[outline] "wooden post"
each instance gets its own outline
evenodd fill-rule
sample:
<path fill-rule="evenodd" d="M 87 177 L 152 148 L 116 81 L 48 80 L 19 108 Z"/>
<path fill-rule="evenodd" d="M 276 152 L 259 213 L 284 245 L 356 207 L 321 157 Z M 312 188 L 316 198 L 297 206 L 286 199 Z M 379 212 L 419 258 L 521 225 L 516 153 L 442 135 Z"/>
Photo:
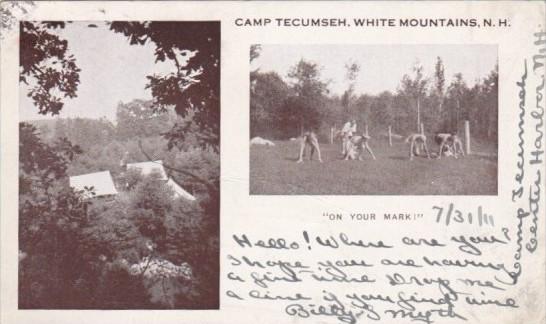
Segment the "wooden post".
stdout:
<path fill-rule="evenodd" d="M 422 124 L 421 125 L 420 113 L 420 101 L 418 96 L 417 101 L 417 123 L 418 129 Z M 420 131 L 419 128 L 418 130 Z"/>
<path fill-rule="evenodd" d="M 330 144 L 333 144 L 334 130 L 334 129 L 332 126 L 330 129 Z"/>
<path fill-rule="evenodd" d="M 369 135 L 368 130 L 368 125 L 366 122 L 365 127 L 365 135 L 368 136 Z"/>
<path fill-rule="evenodd" d="M 459 129 L 459 127 L 461 127 L 459 123 L 459 110 L 461 110 L 461 104 L 459 100 L 459 98 L 457 98 L 457 113 L 454 115 L 456 116 L 455 121 L 455 129 Z"/>
<path fill-rule="evenodd" d="M 470 132 L 469 121 L 467 120 L 466 119 L 464 125 L 465 143 L 465 150 L 467 155 L 469 155 L 471 154 L 470 143 Z"/>
<path fill-rule="evenodd" d="M 392 134 L 391 125 L 389 125 L 388 128 L 388 134 L 389 146 L 392 146 Z"/>
<path fill-rule="evenodd" d="M 424 135 L 425 134 L 424 129 L 424 123 L 421 123 L 420 126 L 420 134 Z"/>

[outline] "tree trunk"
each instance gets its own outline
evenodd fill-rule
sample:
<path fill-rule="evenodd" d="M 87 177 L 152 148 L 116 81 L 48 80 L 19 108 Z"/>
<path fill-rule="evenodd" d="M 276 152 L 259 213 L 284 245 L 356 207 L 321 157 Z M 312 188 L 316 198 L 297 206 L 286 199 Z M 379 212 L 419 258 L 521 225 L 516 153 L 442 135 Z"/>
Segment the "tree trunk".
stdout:
<path fill-rule="evenodd" d="M 471 153 L 470 145 L 471 141 L 470 136 L 470 127 L 469 122 L 467 119 L 464 124 L 465 125 L 464 127 L 465 145 L 465 150 L 467 155 L 470 155 Z"/>
<path fill-rule="evenodd" d="M 488 121 L 487 134 L 487 138 L 488 140 L 491 139 L 494 127 L 495 127 L 495 112 L 494 110 L 490 108 L 488 114 Z"/>

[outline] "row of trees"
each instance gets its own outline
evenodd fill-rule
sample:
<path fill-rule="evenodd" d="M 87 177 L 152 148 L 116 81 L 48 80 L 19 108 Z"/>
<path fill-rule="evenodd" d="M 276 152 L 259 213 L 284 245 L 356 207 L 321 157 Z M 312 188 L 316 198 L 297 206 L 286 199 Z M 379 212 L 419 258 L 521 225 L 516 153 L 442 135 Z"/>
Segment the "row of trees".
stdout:
<path fill-rule="evenodd" d="M 496 141 L 497 133 L 498 103 L 498 68 L 496 67 L 482 80 L 469 87 L 460 73 L 455 74 L 448 85 L 446 80 L 443 61 L 439 56 L 435 63 L 434 75 L 426 76 L 422 65 L 417 61 L 408 73 L 403 76 L 396 92 L 385 91 L 377 95 L 355 94 L 355 80 L 360 73 L 365 73 L 356 62 L 345 63 L 347 88 L 341 96 L 331 95 L 328 90 L 328 82 L 320 77 L 320 65 L 301 59 L 288 72 L 285 79 L 276 72 L 264 72 L 257 70 L 251 72 L 250 135 L 281 139 L 298 136 L 304 128 L 318 131 L 324 140 L 329 132 L 329 128 L 335 126 L 339 127 L 349 119 L 356 119 L 359 125 L 367 124 L 371 131 L 384 132 L 390 124 L 398 134 L 406 134 L 419 131 L 419 126 L 422 122 L 428 132 L 457 132 L 464 120 L 470 120 L 473 136 L 489 141 Z M 260 49 L 258 44 L 251 48 L 251 61 L 259 57 Z"/>
<path fill-rule="evenodd" d="M 152 90 L 152 102 L 138 100 L 118 106 L 116 125 L 105 119 L 93 120 L 82 118 L 20 124 L 19 275 L 19 307 L 24 308 L 87 308 L 110 309 L 137 308 L 218 308 L 219 258 L 218 226 L 219 206 L 219 23 L 196 22 L 117 22 L 107 24 L 112 32 L 123 33 L 134 46 L 150 43 L 155 46 L 156 61 L 170 60 L 176 63 L 176 70 L 167 75 L 149 75 L 147 87 Z M 44 115 L 57 115 L 64 107 L 64 100 L 77 96 L 80 80 L 77 58 L 70 54 L 70 44 L 53 32 L 71 23 L 57 22 L 21 22 L 20 82 L 25 84 L 38 112 Z M 199 198 L 197 204 L 174 198 L 173 192 L 153 175 L 146 177 L 132 174 L 131 186 L 123 186 L 130 174 L 120 170 L 119 160 L 129 150 L 129 162 L 163 159 L 173 177 L 196 192 Z M 69 175 L 110 170 L 119 183 L 120 194 L 109 200 L 85 200 L 82 193 L 69 188 Z M 148 278 L 142 272 L 134 274 L 130 266 L 146 258 L 164 260 L 177 264 L 187 262 L 193 271 L 192 278 Z M 195 55 L 184 64 L 177 61 L 183 51 L 192 51 Z"/>

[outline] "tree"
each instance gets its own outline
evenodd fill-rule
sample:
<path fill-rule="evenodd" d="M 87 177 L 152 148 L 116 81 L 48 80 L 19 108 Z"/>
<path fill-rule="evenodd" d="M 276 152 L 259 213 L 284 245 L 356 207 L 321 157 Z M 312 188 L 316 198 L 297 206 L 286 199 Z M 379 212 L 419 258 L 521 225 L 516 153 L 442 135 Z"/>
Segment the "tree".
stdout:
<path fill-rule="evenodd" d="M 250 103 L 250 137 L 258 136 L 280 138 L 286 135 L 286 126 L 282 124 L 281 112 L 291 91 L 288 86 L 276 72 L 269 72 L 267 73 L 257 73 L 255 76 L 254 85 L 251 90 Z"/>
<path fill-rule="evenodd" d="M 488 111 L 487 118 L 487 131 L 486 135 L 489 140 L 493 135 L 497 135 L 497 128 L 496 128 L 498 120 L 498 85 L 499 81 L 498 76 L 498 64 L 496 64 L 494 68 L 487 77 L 484 81 L 484 91 L 486 95 L 487 111 Z"/>
<path fill-rule="evenodd" d="M 250 46 L 250 63 L 251 63 L 260 56 L 261 52 L 262 49 L 260 44 L 254 44 Z"/>
<path fill-rule="evenodd" d="M 79 146 L 72 145 L 66 138 L 62 138 L 57 141 L 54 146 L 50 146 L 45 143 L 39 138 L 36 127 L 27 123 L 21 123 L 19 131 L 19 144 L 20 176 L 23 180 L 20 184 L 25 184 L 27 180 L 37 179 L 41 188 L 47 189 L 51 183 L 66 176 L 68 161 L 72 160 L 76 154 L 81 154 L 82 152 Z"/>
<path fill-rule="evenodd" d="M 355 81 L 357 77 L 360 70 L 360 65 L 353 61 L 354 62 L 349 62 L 345 64 L 346 75 L 345 78 L 348 83 L 348 87 L 342 96 L 341 103 L 344 109 L 344 120 L 350 119 L 350 106 L 354 96 L 354 91 Z"/>
<path fill-rule="evenodd" d="M 251 63 L 260 56 L 261 52 L 261 45 L 258 44 L 254 44 L 250 46 L 250 54 L 249 52 L 250 63 Z M 256 79 L 259 74 L 259 69 L 255 69 L 255 70 L 250 71 L 250 89 L 251 93 L 252 93 L 255 82 Z"/>
<path fill-rule="evenodd" d="M 426 100 L 428 104 L 425 108 L 424 118 L 429 129 L 435 132 L 443 132 L 446 126 L 445 124 L 446 116 L 444 107 L 445 95 L 445 71 L 443 62 L 441 58 L 437 56 L 434 70 L 433 79 L 433 83 L 430 89 L 430 95 Z"/>
<path fill-rule="evenodd" d="M 66 164 L 82 151 L 65 139 L 60 140 L 52 146 L 45 143 L 39 138 L 35 127 L 26 123 L 21 123 L 19 133 L 19 169 L 19 247 L 21 255 L 19 277 L 19 307 L 24 308 L 50 308 L 69 307 L 79 302 L 85 295 L 84 291 L 89 288 L 85 280 L 86 274 L 93 271 L 93 267 L 89 265 L 89 251 L 82 249 L 83 245 L 73 243 L 85 241 L 82 230 L 88 225 L 87 210 L 88 203 L 82 200 L 80 194 L 67 187 Z"/>
<path fill-rule="evenodd" d="M 160 135 L 162 134 L 172 127 L 175 122 L 175 117 L 171 118 L 169 110 L 159 111 L 154 111 L 152 108 L 153 102 L 136 99 L 126 104 L 119 102 L 116 111 L 116 119 L 117 123 L 116 128 L 116 134 L 118 139 L 122 140 L 126 140 L 134 138 L 140 138 Z"/>
<path fill-rule="evenodd" d="M 285 107 L 283 116 L 286 122 L 294 127 L 298 127 L 300 135 L 305 130 L 315 130 L 319 128 L 321 121 L 320 117 L 324 102 L 324 97 L 328 92 L 327 83 L 320 80 L 320 73 L 318 65 L 301 59 L 297 64 L 290 69 L 288 76 L 291 82 L 291 88 L 293 95 L 289 97 Z"/>
<path fill-rule="evenodd" d="M 30 89 L 27 95 L 31 98 L 41 114 L 57 115 L 63 107 L 62 98 L 74 98 L 80 81 L 79 76 L 80 70 L 76 64 L 76 59 L 68 52 L 68 42 L 49 31 L 56 28 L 64 28 L 65 22 L 46 22 L 42 23 L 23 21 L 20 25 L 20 81 L 26 84 Z"/>
<path fill-rule="evenodd" d="M 68 137 L 68 130 L 66 122 L 66 120 L 62 118 L 58 118 L 55 120 L 54 129 L 54 137 L 59 138 Z"/>
<path fill-rule="evenodd" d="M 468 90 L 468 88 L 461 73 L 456 73 L 452 81 L 447 90 L 448 96 L 452 103 L 451 116 L 451 132 L 457 132 L 461 115 L 461 103 L 464 97 Z"/>
<path fill-rule="evenodd" d="M 160 252 L 165 252 L 166 236 L 166 229 L 164 225 L 166 215 L 172 211 L 172 203 L 174 196 L 174 192 L 161 181 L 159 174 L 152 173 L 151 175 L 143 177 L 141 181 L 136 184 L 133 190 L 133 196 L 130 202 L 130 208 L 133 212 L 133 220 L 138 229 L 140 234 L 154 242 Z"/>
<path fill-rule="evenodd" d="M 220 102 L 220 22 L 114 22 L 110 24 L 110 29 L 129 38 L 131 45 L 142 45 L 150 42 L 154 44 L 156 61 L 171 60 L 176 67 L 176 71 L 165 75 L 149 75 L 146 87 L 151 90 L 153 98 L 153 109 L 160 111 L 173 106 L 177 114 L 183 117 L 192 117 L 176 124 L 168 131 L 163 134 L 169 141 L 169 148 L 175 147 L 184 141 L 189 132 L 196 129 L 199 131 L 199 143 L 203 148 L 210 147 L 219 151 Z"/>
<path fill-rule="evenodd" d="M 399 95 L 405 96 L 412 101 L 416 103 L 416 119 L 417 131 L 420 132 L 421 118 L 421 98 L 425 96 L 426 92 L 425 91 L 429 81 L 423 74 L 423 66 L 417 60 L 412 67 L 413 77 L 410 77 L 408 74 L 404 75 L 401 84 L 399 88 Z"/>
<path fill-rule="evenodd" d="M 442 98 L 444 94 L 445 86 L 444 66 L 441 58 L 437 56 L 437 60 L 435 65 L 434 82 L 434 92 L 438 97 Z M 441 110 L 441 105 L 440 108 Z"/>
<path fill-rule="evenodd" d="M 389 91 L 384 91 L 374 98 L 371 108 L 372 115 L 370 125 L 377 125 L 383 128 L 383 130 L 390 125 L 392 126 L 394 122 L 394 113 L 393 109 L 394 97 Z"/>
<path fill-rule="evenodd" d="M 250 51 L 249 55 L 250 63 L 251 63 L 260 56 L 261 52 L 261 45 L 257 44 L 255 44 L 250 46 Z M 260 74 L 259 69 L 258 67 L 257 69 L 250 71 L 250 91 L 252 95 L 252 93 L 255 85 L 255 81 L 259 74 Z"/>
<path fill-rule="evenodd" d="M 343 122 L 346 122 L 349 117 L 356 119 L 358 124 L 364 125 L 370 123 L 371 114 L 373 109 L 374 98 L 372 96 L 365 94 L 358 96 L 353 105 L 353 109 L 348 109 L 348 115 L 344 116 Z M 364 131 L 363 127 L 360 131 Z"/>

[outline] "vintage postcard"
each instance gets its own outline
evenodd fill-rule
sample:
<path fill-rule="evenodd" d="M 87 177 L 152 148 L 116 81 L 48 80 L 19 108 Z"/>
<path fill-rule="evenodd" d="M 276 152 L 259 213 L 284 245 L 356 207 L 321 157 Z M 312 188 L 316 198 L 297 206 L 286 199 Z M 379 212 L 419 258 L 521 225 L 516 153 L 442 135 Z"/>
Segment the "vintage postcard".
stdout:
<path fill-rule="evenodd" d="M 1 25 L 0 44 L 0 212 L 0 323 L 222 323 L 537 324 L 546 322 L 546 167 L 544 109 L 546 105 L 546 4 L 542 2 L 296 1 L 292 2 L 122 1 L 5 1 L 0 4 Z"/>

